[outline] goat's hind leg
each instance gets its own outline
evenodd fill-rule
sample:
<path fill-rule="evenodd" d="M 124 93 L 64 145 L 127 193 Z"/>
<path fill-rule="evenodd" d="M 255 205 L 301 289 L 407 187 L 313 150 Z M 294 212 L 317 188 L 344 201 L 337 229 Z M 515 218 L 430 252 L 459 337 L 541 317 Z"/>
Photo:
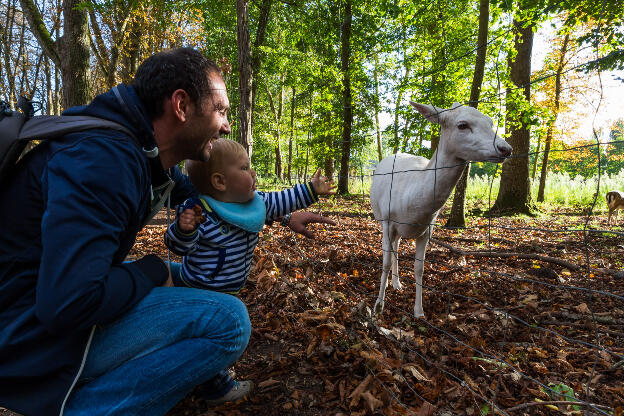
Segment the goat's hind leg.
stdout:
<path fill-rule="evenodd" d="M 391 269 L 392 255 L 392 246 L 391 242 L 389 224 L 384 222 L 382 225 L 382 252 L 383 262 L 379 294 L 375 303 L 374 312 L 377 315 L 383 313 L 385 294 L 388 282 L 388 275 Z"/>
<path fill-rule="evenodd" d="M 428 230 L 424 234 L 416 238 L 415 264 L 416 296 L 414 311 L 414 316 L 418 318 L 424 317 L 424 313 L 422 303 L 422 294 L 423 286 L 422 281 L 424 270 L 424 264 L 426 249 L 430 236 Z"/>
<path fill-rule="evenodd" d="M 392 285 L 395 290 L 402 290 L 402 286 L 399 279 L 398 266 L 398 251 L 399 245 L 401 238 L 397 236 L 395 240 L 393 241 L 392 246 Z"/>

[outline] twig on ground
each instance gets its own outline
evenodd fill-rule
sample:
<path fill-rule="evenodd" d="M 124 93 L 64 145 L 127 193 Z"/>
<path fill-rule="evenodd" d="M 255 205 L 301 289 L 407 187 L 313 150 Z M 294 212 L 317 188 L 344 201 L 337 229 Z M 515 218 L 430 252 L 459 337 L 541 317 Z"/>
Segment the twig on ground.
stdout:
<path fill-rule="evenodd" d="M 576 406 L 592 407 L 604 409 L 611 411 L 614 410 L 607 406 L 595 404 L 584 402 L 577 402 L 561 400 L 562 401 L 540 401 L 524 403 L 520 405 L 510 408 L 506 409 L 507 413 L 508 412 L 519 410 L 529 407 L 533 406 L 550 405 L 557 405 L 562 404 Z"/>
<path fill-rule="evenodd" d="M 560 265 L 574 271 L 580 270 L 580 266 L 574 264 L 558 258 L 528 253 L 506 252 L 472 251 L 465 251 L 457 248 L 447 243 L 432 238 L 430 241 L 435 244 L 439 245 L 446 248 L 455 253 L 466 256 L 481 257 L 496 257 L 507 258 L 514 257 L 526 259 L 531 259 L 543 261 Z"/>
<path fill-rule="evenodd" d="M 561 259 L 553 257 L 529 253 L 509 252 L 471 251 L 462 250 L 440 240 L 431 238 L 430 242 L 444 247 L 457 254 L 476 257 L 495 257 L 506 258 L 515 257 L 523 259 L 529 259 L 542 261 L 550 263 L 557 264 L 570 270 L 576 271 L 581 270 L 582 266 L 577 265 Z M 611 275 L 617 278 L 624 278 L 624 271 L 602 268 L 590 269 L 594 272 L 599 272 Z"/>

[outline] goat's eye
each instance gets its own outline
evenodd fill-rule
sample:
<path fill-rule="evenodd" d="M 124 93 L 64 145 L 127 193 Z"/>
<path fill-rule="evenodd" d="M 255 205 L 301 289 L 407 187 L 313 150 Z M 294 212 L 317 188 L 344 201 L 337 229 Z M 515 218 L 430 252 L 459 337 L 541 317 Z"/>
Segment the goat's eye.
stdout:
<path fill-rule="evenodd" d="M 459 122 L 457 126 L 459 130 L 465 130 L 470 128 L 468 123 L 464 122 Z"/>

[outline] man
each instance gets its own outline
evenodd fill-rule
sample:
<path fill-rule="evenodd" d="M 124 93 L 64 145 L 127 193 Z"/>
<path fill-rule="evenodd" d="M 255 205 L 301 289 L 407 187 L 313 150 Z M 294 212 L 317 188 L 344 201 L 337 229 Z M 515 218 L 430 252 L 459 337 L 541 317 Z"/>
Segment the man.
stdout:
<path fill-rule="evenodd" d="M 220 69 L 195 50 L 183 48 L 156 54 L 141 64 L 131 87 L 121 85 L 95 98 L 88 106 L 72 108 L 66 114 L 89 115 L 112 120 L 132 133 L 101 129 L 69 134 L 61 140 L 45 141 L 21 159 L 10 178 L 0 188 L 0 372 L 0 405 L 26 415 L 162 415 L 196 386 L 206 382 L 236 361 L 246 346 L 250 335 L 250 322 L 245 306 L 234 296 L 196 289 L 167 287 L 170 276 L 166 263 L 153 254 L 131 263 L 123 263 L 139 231 L 170 193 L 173 205 L 196 193 L 174 165 L 185 159 L 209 160 L 211 141 L 231 131 L 227 118 L 229 104 Z M 305 224 L 318 219 L 309 215 L 298 218 L 291 228 L 306 233 Z M 234 400 L 247 392 L 241 391 L 227 397 Z"/>

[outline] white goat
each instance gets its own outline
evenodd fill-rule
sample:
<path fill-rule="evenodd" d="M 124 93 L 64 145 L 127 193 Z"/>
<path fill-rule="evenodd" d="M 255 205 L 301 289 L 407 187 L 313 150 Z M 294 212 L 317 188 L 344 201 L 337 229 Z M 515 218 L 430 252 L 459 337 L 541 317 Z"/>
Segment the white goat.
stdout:
<path fill-rule="evenodd" d="M 607 224 L 611 224 L 611 217 L 614 212 L 615 214 L 616 222 L 617 220 L 618 209 L 624 209 L 624 193 L 617 191 L 611 191 L 606 194 L 606 200 L 608 207 L 609 212 L 608 215 L 608 219 Z"/>
<path fill-rule="evenodd" d="M 425 252 L 430 236 L 431 229 L 440 210 L 448 198 L 461 175 L 467 161 L 490 161 L 500 163 L 511 155 L 512 148 L 492 130 L 492 120 L 474 108 L 454 103 L 451 109 L 442 109 L 432 106 L 410 102 L 427 120 L 441 125 L 439 145 L 431 160 L 407 154 L 398 154 L 387 157 L 378 164 L 373 177 L 370 194 L 371 204 L 375 219 L 381 222 L 383 235 L 382 239 L 383 261 L 380 289 L 375 306 L 375 314 L 383 312 L 385 294 L 389 272 L 392 265 L 392 286 L 399 291 L 402 287 L 398 275 L 398 247 L 401 238 L 414 238 L 416 242 L 415 266 L 416 288 L 416 298 L 414 312 L 415 317 L 423 317 L 422 298 L 422 280 Z"/>

